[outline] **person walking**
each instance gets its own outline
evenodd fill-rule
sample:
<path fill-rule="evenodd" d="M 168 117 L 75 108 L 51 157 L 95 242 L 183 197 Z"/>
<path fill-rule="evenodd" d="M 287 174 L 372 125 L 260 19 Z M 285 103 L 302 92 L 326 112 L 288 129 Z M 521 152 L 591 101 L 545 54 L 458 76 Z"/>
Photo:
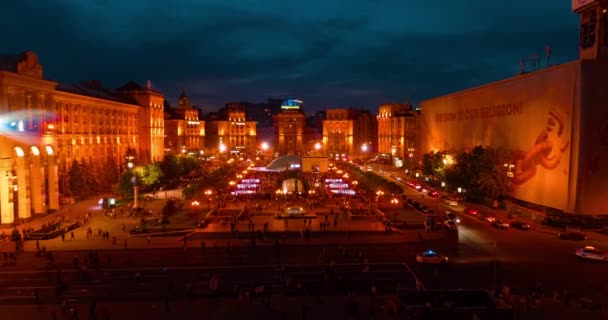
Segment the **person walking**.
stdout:
<path fill-rule="evenodd" d="M 71 240 L 73 241 L 75 237 L 73 230 L 71 233 Z"/>

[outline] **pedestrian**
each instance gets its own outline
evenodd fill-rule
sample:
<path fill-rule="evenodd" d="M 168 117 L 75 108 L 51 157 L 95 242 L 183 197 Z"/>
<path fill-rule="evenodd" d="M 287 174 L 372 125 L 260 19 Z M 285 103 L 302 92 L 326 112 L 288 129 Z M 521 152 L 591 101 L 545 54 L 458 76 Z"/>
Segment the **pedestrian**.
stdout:
<path fill-rule="evenodd" d="M 127 239 L 125 239 L 124 242 L 124 248 L 126 251 L 127 247 Z"/>
<path fill-rule="evenodd" d="M 65 233 L 62 233 L 61 236 L 61 240 L 64 241 L 65 241 Z"/>
<path fill-rule="evenodd" d="M 74 234 L 73 230 L 71 233 L 71 240 L 73 241 L 75 237 Z"/>
<path fill-rule="evenodd" d="M 149 233 L 147 236 L 147 244 L 150 245 L 151 243 L 151 237 Z"/>
<path fill-rule="evenodd" d="M 116 238 L 114 235 L 112 239 L 112 244 L 115 245 L 116 245 Z"/>

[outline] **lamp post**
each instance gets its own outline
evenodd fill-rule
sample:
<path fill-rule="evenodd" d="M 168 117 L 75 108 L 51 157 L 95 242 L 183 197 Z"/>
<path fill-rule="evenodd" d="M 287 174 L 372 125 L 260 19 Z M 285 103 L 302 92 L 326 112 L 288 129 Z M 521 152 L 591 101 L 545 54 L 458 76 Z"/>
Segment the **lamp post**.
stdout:
<path fill-rule="evenodd" d="M 205 194 L 207 196 L 208 208 L 206 209 L 210 209 L 211 196 L 213 192 L 212 190 L 207 190 L 206 189 Z"/>
<path fill-rule="evenodd" d="M 127 166 L 132 173 L 132 175 L 131 182 L 133 186 L 134 197 L 132 209 L 134 209 L 138 208 L 138 193 L 137 178 L 134 171 L 133 172 L 134 166 L 133 160 L 134 158 L 133 156 L 129 156 L 127 157 L 128 161 Z"/>
<path fill-rule="evenodd" d="M 361 147 L 361 151 L 363 155 L 363 158 L 367 158 L 367 154 L 369 150 L 369 147 L 367 143 L 363 143 Z"/>

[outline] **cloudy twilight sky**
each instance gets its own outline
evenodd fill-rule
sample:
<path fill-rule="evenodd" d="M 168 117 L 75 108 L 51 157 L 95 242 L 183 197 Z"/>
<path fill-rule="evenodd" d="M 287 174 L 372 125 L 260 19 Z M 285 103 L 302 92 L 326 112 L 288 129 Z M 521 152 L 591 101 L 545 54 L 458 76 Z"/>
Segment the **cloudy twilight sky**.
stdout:
<path fill-rule="evenodd" d="M 345 106 L 376 111 L 379 103 L 417 101 L 512 76 L 519 72 L 520 60 L 536 54 L 543 58 L 546 44 L 552 47 L 552 63 L 560 63 L 576 59 L 578 52 L 578 16 L 570 11 L 571 0 L 305 0 L 22 0 L 1 2 L 0 7 L 0 53 L 16 53 L 26 50 L 36 51 L 43 66 L 45 78 L 65 83 L 75 83 L 93 79 L 102 80 L 106 87 L 117 87 L 130 80 L 143 83 L 148 79 L 175 106 L 180 90 L 185 89 L 193 104 L 202 106 L 205 111 L 216 110 L 229 101 L 265 102 L 269 97 L 293 97 L 304 101 L 306 112 Z"/>

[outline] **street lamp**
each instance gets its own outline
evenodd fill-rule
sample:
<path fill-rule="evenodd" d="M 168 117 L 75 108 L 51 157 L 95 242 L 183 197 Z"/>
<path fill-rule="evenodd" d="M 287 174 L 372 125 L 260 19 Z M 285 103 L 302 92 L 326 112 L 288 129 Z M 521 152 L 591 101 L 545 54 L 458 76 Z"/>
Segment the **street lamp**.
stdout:
<path fill-rule="evenodd" d="M 213 193 L 213 191 L 211 190 L 207 190 L 204 192 L 208 199 L 208 209 L 210 209 L 211 196 Z"/>

